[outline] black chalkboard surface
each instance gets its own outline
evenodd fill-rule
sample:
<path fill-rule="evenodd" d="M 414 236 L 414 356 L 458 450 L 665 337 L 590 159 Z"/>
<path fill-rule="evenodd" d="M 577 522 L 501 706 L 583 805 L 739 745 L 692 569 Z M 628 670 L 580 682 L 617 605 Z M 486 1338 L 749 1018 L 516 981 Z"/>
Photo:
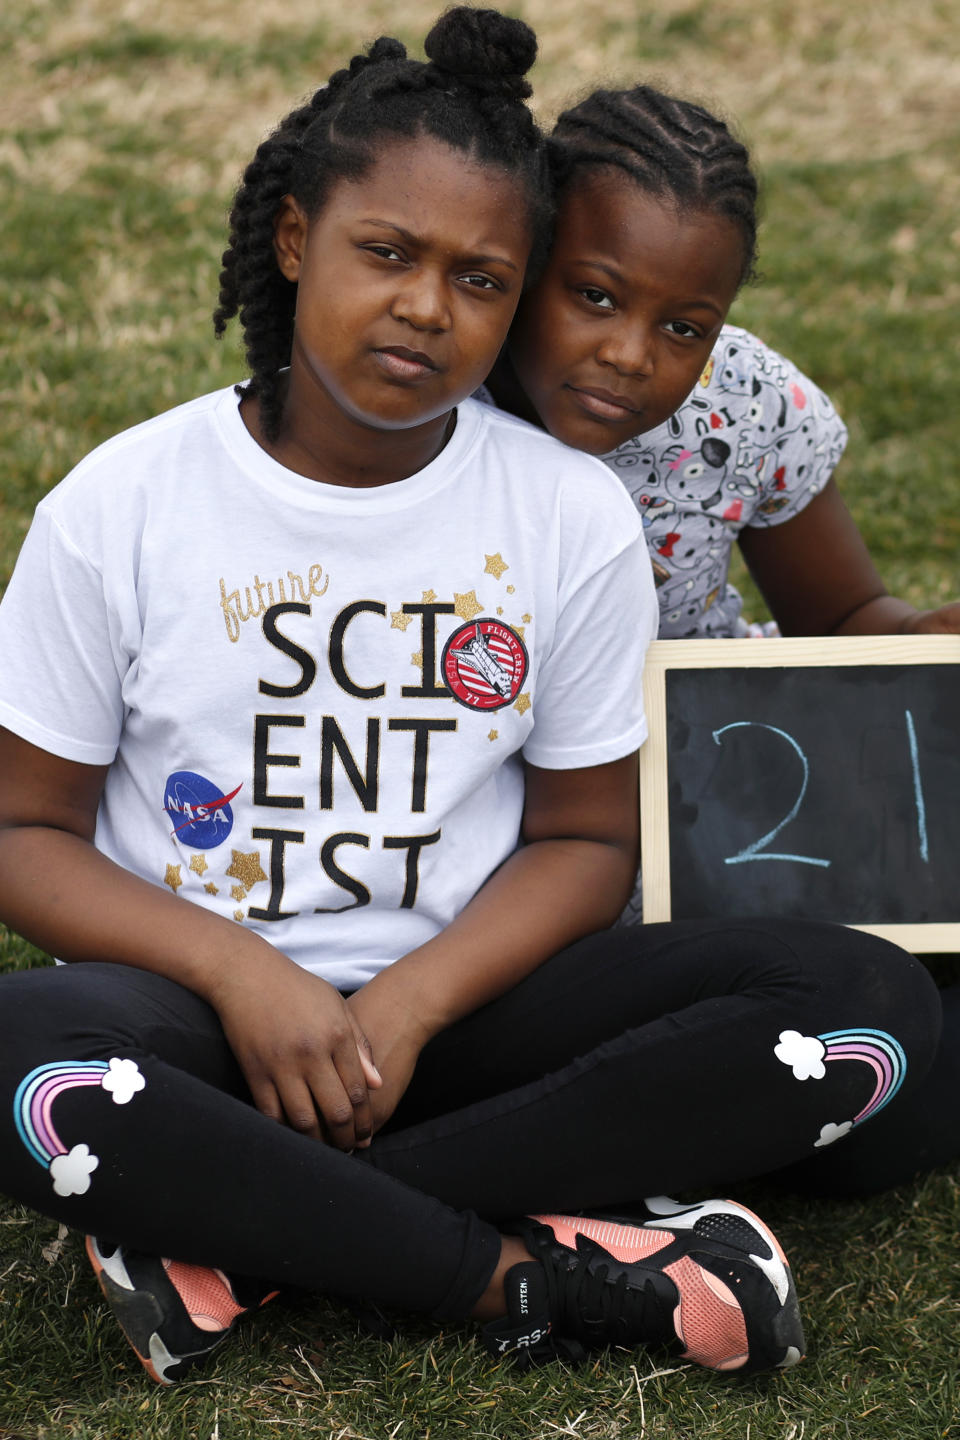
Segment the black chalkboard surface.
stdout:
<path fill-rule="evenodd" d="M 641 755 L 644 920 L 767 914 L 834 920 L 883 934 L 915 950 L 960 949 L 960 637 L 830 637 L 818 639 L 655 642 L 644 682 L 651 736 Z"/>

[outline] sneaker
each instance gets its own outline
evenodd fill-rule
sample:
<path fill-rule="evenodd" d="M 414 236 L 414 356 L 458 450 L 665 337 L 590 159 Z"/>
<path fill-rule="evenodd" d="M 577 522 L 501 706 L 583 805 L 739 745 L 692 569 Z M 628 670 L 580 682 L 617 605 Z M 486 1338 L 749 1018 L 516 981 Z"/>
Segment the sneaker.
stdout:
<path fill-rule="evenodd" d="M 558 1358 L 580 1361 L 588 1350 L 610 1346 L 670 1346 L 680 1358 L 716 1370 L 743 1374 L 795 1365 L 803 1356 L 804 1342 L 794 1286 L 786 1258 L 771 1231 L 746 1207 L 721 1199 L 684 1206 L 661 1197 L 645 1201 L 638 1217 L 542 1215 L 525 1219 L 508 1228 L 523 1238 L 535 1259 L 513 1266 L 504 1278 L 509 1315 L 484 1327 L 482 1340 L 495 1355 L 512 1354 L 523 1367 Z"/>
<path fill-rule="evenodd" d="M 180 1379 L 199 1361 L 203 1360 L 225 1339 L 241 1316 L 266 1303 L 279 1292 L 275 1289 L 268 1292 L 257 1282 L 232 1280 L 221 1270 L 153 1257 L 86 1236 L 86 1250 L 103 1293 L 132 1348 L 151 1377 L 164 1386 Z"/>

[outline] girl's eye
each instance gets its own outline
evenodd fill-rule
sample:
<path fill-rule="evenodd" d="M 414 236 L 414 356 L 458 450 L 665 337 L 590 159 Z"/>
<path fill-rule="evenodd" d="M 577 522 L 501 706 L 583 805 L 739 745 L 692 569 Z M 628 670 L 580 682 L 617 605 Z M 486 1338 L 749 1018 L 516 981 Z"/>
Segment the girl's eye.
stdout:
<path fill-rule="evenodd" d="M 671 333 L 681 338 L 700 338 L 700 333 L 693 325 L 688 322 L 680 320 L 666 322 L 665 328 Z"/>
<path fill-rule="evenodd" d="M 387 260 L 403 260 L 404 256 L 394 247 L 383 243 L 376 243 L 365 246 L 368 252 L 380 258 Z"/>
<path fill-rule="evenodd" d="M 481 273 L 469 273 L 460 277 L 464 282 L 474 288 L 486 290 L 498 290 L 502 288 L 491 276 Z"/>
<path fill-rule="evenodd" d="M 610 296 L 600 289 L 592 286 L 578 287 L 577 294 L 590 305 L 599 308 L 610 309 L 614 308 L 613 302 Z"/>

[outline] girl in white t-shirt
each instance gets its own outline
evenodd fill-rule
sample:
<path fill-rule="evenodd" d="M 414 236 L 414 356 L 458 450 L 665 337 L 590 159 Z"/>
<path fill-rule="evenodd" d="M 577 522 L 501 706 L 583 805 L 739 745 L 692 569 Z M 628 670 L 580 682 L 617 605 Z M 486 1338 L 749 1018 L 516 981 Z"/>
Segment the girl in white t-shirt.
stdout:
<path fill-rule="evenodd" d="M 431 31 L 424 65 L 383 39 L 284 120 L 251 161 L 235 201 L 216 324 L 241 316 L 252 380 L 155 418 L 101 446 L 40 504 L 0 616 L 0 915 L 67 964 L 0 979 L 0 1170 L 7 1193 L 83 1231 L 103 1291 L 152 1377 L 176 1380 L 282 1284 L 484 1323 L 486 1345 L 528 1363 L 606 1345 L 660 1344 L 717 1370 L 793 1365 L 803 1345 L 790 1271 L 770 1230 L 733 1201 L 635 1203 L 628 1218 L 576 1213 L 787 1164 L 864 1120 L 922 1074 L 938 1015 L 926 976 L 896 947 L 834 927 L 750 920 L 607 931 L 628 894 L 636 862 L 636 751 L 646 732 L 638 680 L 657 611 L 639 517 L 610 472 L 525 425 L 468 400 L 502 345 L 530 259 L 547 238 L 541 143 L 523 102 L 536 42 L 521 21 L 459 8 Z"/>
<path fill-rule="evenodd" d="M 740 597 L 728 581 L 729 554 L 736 541 L 783 634 L 960 632 L 960 602 L 921 612 L 887 593 L 832 477 L 847 435 L 828 398 L 792 364 L 750 333 L 723 323 L 737 291 L 754 270 L 757 187 L 746 150 L 721 120 L 695 104 L 641 85 L 621 91 L 599 90 L 560 116 L 549 143 L 560 190 L 557 234 L 545 275 L 521 302 L 505 353 L 487 384 L 497 402 L 578 449 L 603 457 L 622 479 L 642 516 L 658 588 L 661 638 L 728 636 L 744 633 Z"/>

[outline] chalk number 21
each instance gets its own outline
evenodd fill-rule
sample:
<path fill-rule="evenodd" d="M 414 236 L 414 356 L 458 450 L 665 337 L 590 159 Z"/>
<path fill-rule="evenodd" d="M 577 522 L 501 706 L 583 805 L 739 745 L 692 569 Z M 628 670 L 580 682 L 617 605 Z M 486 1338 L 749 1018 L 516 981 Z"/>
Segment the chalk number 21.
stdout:
<path fill-rule="evenodd" d="M 797 815 L 804 800 L 809 778 L 809 763 L 803 749 L 789 733 L 775 726 L 753 721 L 742 721 L 729 724 L 713 732 L 713 740 L 717 745 L 721 745 L 721 737 L 730 730 L 755 726 L 776 734 L 788 743 L 799 757 L 803 770 L 801 787 L 793 806 L 774 828 L 735 854 L 724 858 L 724 863 L 729 865 L 761 861 L 777 861 L 801 863 L 826 868 L 833 863 L 829 859 L 786 853 L 771 852 L 765 849 Z M 908 710 L 904 711 L 911 762 L 920 855 L 924 862 L 929 862 L 929 855 L 924 798 L 920 773 L 917 739 L 912 713 Z"/>

